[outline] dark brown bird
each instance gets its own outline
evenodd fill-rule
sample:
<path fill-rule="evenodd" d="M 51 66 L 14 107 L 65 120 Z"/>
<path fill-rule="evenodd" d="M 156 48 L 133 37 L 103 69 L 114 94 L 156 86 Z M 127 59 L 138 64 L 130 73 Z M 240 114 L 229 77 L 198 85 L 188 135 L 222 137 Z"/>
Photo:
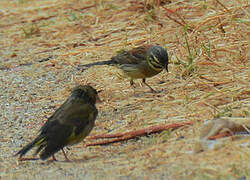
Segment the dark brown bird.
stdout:
<path fill-rule="evenodd" d="M 156 91 L 150 86 L 146 83 L 146 78 L 148 78 L 156 75 L 162 71 L 164 69 L 168 70 L 168 54 L 166 50 L 162 47 L 157 45 L 144 45 L 146 46 L 141 46 L 130 50 L 128 51 L 123 50 L 115 56 L 110 59 L 111 60 L 105 61 L 97 62 L 78 66 L 78 69 L 83 69 L 88 68 L 92 66 L 99 65 L 114 65 L 123 70 L 124 74 L 130 77 L 130 83 L 132 87 L 134 84 L 134 79 L 142 79 L 142 82 L 151 89 L 152 93 Z"/>
<path fill-rule="evenodd" d="M 96 90 L 90 86 L 86 85 L 82 87 L 81 85 L 74 88 L 70 97 L 62 104 L 60 108 L 55 111 L 55 112 L 47 121 L 42 127 L 38 136 L 34 140 L 19 151 L 14 155 L 20 155 L 19 159 L 26 154 L 32 147 L 37 147 L 35 154 L 39 154 L 41 159 L 44 160 L 52 156 L 55 161 L 54 154 L 60 150 L 62 150 L 66 160 L 69 160 L 66 155 L 63 149 L 66 146 L 73 145 L 78 143 L 82 141 L 91 131 L 94 126 L 94 123 L 98 113 L 97 109 L 95 106 L 96 100 L 100 99 L 99 98 Z"/>

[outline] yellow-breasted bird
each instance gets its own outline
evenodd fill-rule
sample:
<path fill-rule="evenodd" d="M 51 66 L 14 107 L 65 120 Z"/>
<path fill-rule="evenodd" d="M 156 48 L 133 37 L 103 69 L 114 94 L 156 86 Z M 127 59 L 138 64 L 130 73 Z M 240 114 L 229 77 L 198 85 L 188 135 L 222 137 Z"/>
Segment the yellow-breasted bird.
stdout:
<path fill-rule="evenodd" d="M 69 160 L 66 155 L 63 149 L 66 146 L 76 144 L 82 141 L 91 131 L 94 126 L 95 120 L 97 116 L 98 112 L 97 108 L 95 106 L 96 101 L 99 100 L 98 94 L 95 89 L 88 85 L 79 85 L 73 89 L 70 97 L 62 104 L 60 108 L 56 110 L 52 116 L 47 120 L 45 124 L 41 127 L 39 135 L 30 143 L 23 148 L 18 152 L 14 155 L 20 155 L 19 159 L 26 154 L 32 147 L 37 147 L 35 154 L 40 154 L 40 159 L 44 160 L 52 156 L 53 160 L 56 160 L 54 154 L 60 150 L 62 150 L 66 160 Z"/>
<path fill-rule="evenodd" d="M 130 77 L 130 83 L 132 87 L 134 84 L 134 79 L 142 79 L 142 82 L 150 88 L 152 92 L 156 91 L 150 86 L 146 83 L 146 78 L 148 78 L 156 75 L 162 71 L 164 69 L 168 70 L 168 54 L 166 50 L 162 47 L 157 45 L 145 45 L 126 51 L 124 50 L 119 53 L 115 56 L 113 56 L 110 60 L 97 62 L 78 66 L 78 69 L 84 69 L 97 65 L 114 65 L 123 70 L 124 74 Z"/>

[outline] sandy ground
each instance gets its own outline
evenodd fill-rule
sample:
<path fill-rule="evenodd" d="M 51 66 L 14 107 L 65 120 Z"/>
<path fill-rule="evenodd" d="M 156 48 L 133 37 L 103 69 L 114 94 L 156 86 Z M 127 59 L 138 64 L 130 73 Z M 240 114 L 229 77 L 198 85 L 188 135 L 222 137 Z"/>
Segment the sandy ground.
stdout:
<path fill-rule="evenodd" d="M 0 179 L 143 179 L 248 179 L 250 175 L 250 163 L 249 138 L 234 140 L 227 139 L 221 147 L 200 153 L 193 153 L 195 143 L 198 139 L 204 121 L 219 117 L 227 117 L 231 120 L 240 120 L 249 121 L 250 114 L 249 79 L 249 5 L 247 1 L 179 1 L 164 1 L 159 5 L 154 1 L 148 1 L 146 6 L 143 1 L 58 1 L 17 0 L 13 1 L 1 0 L 0 5 L 0 148 Z M 56 154 L 58 162 L 44 161 L 20 161 L 12 155 L 33 139 L 44 122 L 64 101 L 68 97 L 71 88 L 78 84 L 88 83 L 101 91 L 100 96 L 103 102 L 97 105 L 99 112 L 95 127 L 91 134 L 98 134 L 130 131 L 154 125 L 192 121 L 194 125 L 183 127 L 172 132 L 166 131 L 104 146 L 93 146 L 85 147 L 83 142 L 66 150 L 71 162 L 65 162 L 62 152 Z M 166 48 L 170 55 L 169 73 L 163 72 L 147 81 L 160 93 L 153 94 L 136 80 L 136 89 L 131 88 L 128 80 L 119 77 L 113 67 L 95 67 L 83 72 L 76 70 L 76 65 L 108 59 L 118 51 L 150 43 L 157 43 Z M 184 30 L 185 23 L 189 24 L 190 30 Z M 187 64 L 179 63 L 178 59 Z M 32 152 L 26 156 L 32 157 Z M 86 138 L 85 143 L 91 142 Z M 188 65 L 190 59 L 194 60 Z"/>

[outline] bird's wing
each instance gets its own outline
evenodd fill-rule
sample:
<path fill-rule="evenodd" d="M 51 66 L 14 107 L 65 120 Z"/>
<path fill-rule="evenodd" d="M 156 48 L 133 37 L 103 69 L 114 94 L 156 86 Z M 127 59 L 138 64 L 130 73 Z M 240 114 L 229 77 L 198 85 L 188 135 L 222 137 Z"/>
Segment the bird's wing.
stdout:
<path fill-rule="evenodd" d="M 96 117 L 97 110 L 96 109 L 92 104 L 86 103 L 77 103 L 77 102 L 71 106 L 67 113 L 63 114 L 64 118 L 62 118 L 60 119 L 61 123 L 66 124 L 68 124 L 74 126 L 82 126 L 89 123 L 89 121 Z"/>
<path fill-rule="evenodd" d="M 41 131 L 47 129 L 46 124 L 51 121 L 59 121 L 57 122 L 63 125 L 67 125 L 73 127 L 74 129 L 79 127 L 83 128 L 85 126 L 90 122 L 88 121 L 94 121 L 97 115 L 97 110 L 93 104 L 87 103 L 80 99 L 76 98 L 72 99 L 72 97 L 67 100 L 66 100 L 64 104 L 51 116 L 42 128 Z"/>
<path fill-rule="evenodd" d="M 57 116 L 58 117 L 65 112 L 65 110 L 69 108 L 71 105 L 73 101 L 74 97 L 70 96 L 55 112 L 50 116 L 46 122 L 41 128 L 39 131 L 41 132 L 47 129 L 49 125 L 50 126 L 51 125 L 51 121 L 58 121 L 58 120 Z"/>
<path fill-rule="evenodd" d="M 119 53 L 115 56 L 111 58 L 111 60 L 116 61 L 118 65 L 119 64 L 138 64 L 146 60 L 147 50 L 153 45 L 146 45 L 142 46 L 132 49 L 128 51 L 123 51 Z"/>
<path fill-rule="evenodd" d="M 75 99 L 71 99 L 69 98 L 48 120 L 41 129 L 40 132 L 44 137 L 43 140 L 46 141 L 46 148 L 42 151 L 41 156 L 42 159 L 45 159 L 62 148 L 68 144 L 71 139 L 73 140 L 84 131 L 84 128 L 89 125 L 90 122 L 94 122 L 96 117 L 97 113 L 96 107 L 88 103 L 85 103 L 81 100 L 77 98 Z"/>

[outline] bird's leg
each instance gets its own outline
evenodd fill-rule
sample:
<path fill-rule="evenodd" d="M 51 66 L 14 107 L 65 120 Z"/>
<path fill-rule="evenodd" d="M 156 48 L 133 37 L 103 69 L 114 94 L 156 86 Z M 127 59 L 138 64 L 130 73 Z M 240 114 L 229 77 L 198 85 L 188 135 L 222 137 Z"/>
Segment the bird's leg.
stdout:
<path fill-rule="evenodd" d="M 135 90 L 135 85 L 133 79 L 131 77 L 130 84 L 133 89 L 134 93 L 134 96 L 136 91 Z"/>
<path fill-rule="evenodd" d="M 57 161 L 54 155 L 52 155 L 52 161 Z"/>
<path fill-rule="evenodd" d="M 131 77 L 130 84 L 133 88 L 135 88 L 134 82 L 132 78 Z"/>
<path fill-rule="evenodd" d="M 77 70 L 81 71 L 82 72 L 83 72 L 89 68 L 88 66 L 82 65 L 78 65 L 77 68 Z"/>
<path fill-rule="evenodd" d="M 150 86 L 146 83 L 146 79 L 144 77 L 142 80 L 142 83 L 146 85 L 146 86 L 150 88 L 151 92 L 156 93 L 156 91 Z"/>
<path fill-rule="evenodd" d="M 63 148 L 61 149 L 63 153 L 66 160 L 67 161 L 69 162 L 70 161 L 67 156 Z"/>

